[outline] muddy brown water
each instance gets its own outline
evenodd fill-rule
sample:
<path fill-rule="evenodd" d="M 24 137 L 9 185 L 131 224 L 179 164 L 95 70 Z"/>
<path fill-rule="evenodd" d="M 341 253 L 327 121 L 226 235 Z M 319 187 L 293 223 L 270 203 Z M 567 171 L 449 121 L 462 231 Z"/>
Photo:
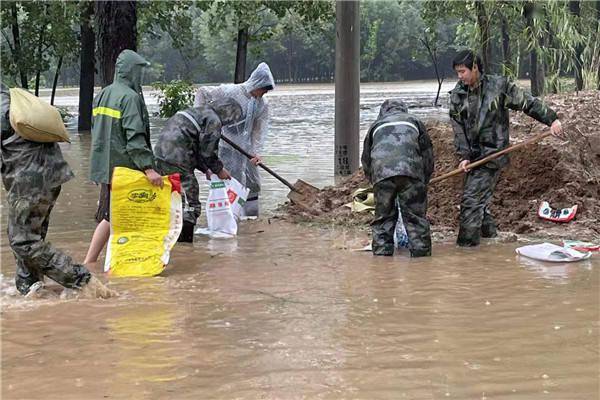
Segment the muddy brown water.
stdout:
<path fill-rule="evenodd" d="M 432 258 L 412 260 L 403 252 L 392 258 L 375 258 L 368 253 L 350 251 L 364 244 L 362 233 L 292 225 L 266 218 L 242 224 L 239 237 L 233 240 L 212 240 L 199 236 L 195 244 L 175 246 L 171 264 L 160 277 L 141 279 L 104 277 L 122 296 L 109 300 L 62 300 L 52 295 L 31 301 L 11 294 L 14 264 L 5 236 L 6 209 L 3 204 L 1 256 L 2 344 L 1 399 L 449 399 L 600 399 L 599 357 L 600 321 L 598 255 L 585 262 L 569 264 L 547 264 L 517 257 L 513 249 L 521 244 L 484 243 L 479 249 L 458 249 L 450 243 L 436 243 Z M 76 136 L 72 145 L 65 147 L 65 154 L 79 177 L 65 185 L 52 219 L 49 239 L 78 259 L 83 259 L 92 231 L 97 188 L 85 180 L 89 147 L 88 138 Z M 263 206 L 269 210 L 284 193 L 266 184 Z M 326 165 L 325 156 L 311 150 L 310 157 Z M 309 179 L 315 181 L 319 171 L 308 167 Z M 280 160 L 280 166 L 294 170 L 289 161 Z M 293 153 L 281 143 L 278 152 Z"/>

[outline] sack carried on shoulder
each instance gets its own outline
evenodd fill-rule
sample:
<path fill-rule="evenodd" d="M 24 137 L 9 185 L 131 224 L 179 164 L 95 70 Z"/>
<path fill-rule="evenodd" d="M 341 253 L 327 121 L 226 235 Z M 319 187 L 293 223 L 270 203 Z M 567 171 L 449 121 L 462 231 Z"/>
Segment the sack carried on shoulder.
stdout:
<path fill-rule="evenodd" d="M 10 123 L 12 127 L 19 135 L 25 139 L 36 142 L 70 142 L 68 133 L 65 127 L 60 114 L 57 109 L 25 90 L 18 88 L 10 88 Z"/>

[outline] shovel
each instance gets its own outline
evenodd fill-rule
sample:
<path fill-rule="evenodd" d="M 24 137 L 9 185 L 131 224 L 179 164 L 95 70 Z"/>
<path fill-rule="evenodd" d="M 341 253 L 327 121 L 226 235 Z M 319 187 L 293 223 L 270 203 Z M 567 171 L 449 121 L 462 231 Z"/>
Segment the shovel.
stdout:
<path fill-rule="evenodd" d="M 289 188 L 291 190 L 286 197 L 292 201 L 292 202 L 308 210 L 310 209 L 311 199 L 319 193 L 320 189 L 302 180 L 298 179 L 294 185 L 285 179 L 261 162 L 256 164 Z M 251 160 L 255 157 L 248 153 L 234 142 L 222 134 L 221 139 L 223 140 L 236 150 Z"/>
<path fill-rule="evenodd" d="M 530 139 L 515 145 L 506 148 L 490 155 L 482 159 L 475 162 L 471 163 L 467 166 L 467 169 L 472 169 L 482 165 L 502 155 L 507 154 L 527 145 L 532 144 L 541 140 L 551 135 L 551 132 L 546 132 Z M 429 184 L 433 184 L 439 182 L 456 175 L 460 174 L 464 172 L 461 168 L 459 168 L 452 171 L 437 177 L 431 180 Z"/>

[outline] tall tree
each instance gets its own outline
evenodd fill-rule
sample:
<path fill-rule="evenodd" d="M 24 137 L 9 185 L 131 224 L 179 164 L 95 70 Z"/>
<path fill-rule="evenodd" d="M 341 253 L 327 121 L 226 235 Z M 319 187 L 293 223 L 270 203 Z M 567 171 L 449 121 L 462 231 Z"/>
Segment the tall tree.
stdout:
<path fill-rule="evenodd" d="M 576 85 L 577 90 L 582 90 L 584 82 L 583 81 L 583 72 L 582 55 L 585 47 L 583 43 L 578 43 L 575 48 L 574 63 L 574 74 Z M 580 18 L 581 14 L 580 0 L 570 0 L 569 3 L 569 8 L 574 17 L 576 26 L 581 24 Z"/>
<path fill-rule="evenodd" d="M 94 3 L 90 1 L 81 1 L 80 28 L 80 77 L 78 130 L 83 131 L 87 131 L 91 130 L 92 107 L 94 88 L 95 64 L 95 58 L 94 54 L 95 48 L 95 39 L 93 27 L 94 9 Z"/>
<path fill-rule="evenodd" d="M 22 64 L 22 54 L 20 32 L 18 21 L 18 15 L 17 2 L 10 2 L 11 22 L 12 27 L 13 43 L 13 52 L 16 64 L 19 66 Z M 28 89 L 28 82 L 26 70 L 22 68 L 19 68 L 19 74 L 21 81 L 21 85 L 23 89 Z"/>
<path fill-rule="evenodd" d="M 116 59 L 123 49 L 137 50 L 137 10 L 135 1 L 99 1 L 95 3 L 96 37 L 98 52 L 100 82 L 103 87 L 112 83 L 114 75 Z"/>
<path fill-rule="evenodd" d="M 527 1 L 524 3 L 523 14 L 526 20 L 527 32 L 530 42 L 529 46 L 530 58 L 530 73 L 531 91 L 534 96 L 539 96 L 544 93 L 545 77 L 545 71 L 543 58 L 540 56 L 539 52 L 540 46 L 544 43 L 539 43 L 542 39 L 537 37 L 536 19 L 537 19 L 538 8 L 535 2 L 531 1 Z"/>
<path fill-rule="evenodd" d="M 477 24 L 479 32 L 481 52 L 484 71 L 488 73 L 492 72 L 492 56 L 490 34 L 490 19 L 484 3 L 482 0 L 476 0 L 475 5 L 477 17 Z"/>
<path fill-rule="evenodd" d="M 296 1 L 279 1 L 261 0 L 259 1 L 241 1 L 237 2 L 215 1 L 211 4 L 209 10 L 210 14 L 209 23 L 211 29 L 214 33 L 223 27 L 225 21 L 231 21 L 236 28 L 236 39 L 237 46 L 234 82 L 239 83 L 246 79 L 246 62 L 249 43 L 253 41 L 263 41 L 273 36 L 275 28 L 283 17 L 290 11 L 294 11 L 301 15 L 304 22 L 308 24 L 323 20 L 333 18 L 333 3 L 316 0 Z"/>

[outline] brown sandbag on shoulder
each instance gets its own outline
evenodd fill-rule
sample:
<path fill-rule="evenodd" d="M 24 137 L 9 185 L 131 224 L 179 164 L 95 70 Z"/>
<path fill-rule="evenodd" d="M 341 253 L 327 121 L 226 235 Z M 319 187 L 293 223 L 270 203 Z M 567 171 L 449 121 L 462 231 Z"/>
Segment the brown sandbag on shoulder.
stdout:
<path fill-rule="evenodd" d="M 34 95 L 23 89 L 17 88 L 10 88 L 10 123 L 13 128 L 19 135 L 25 139 L 36 142 L 70 142 L 68 133 L 65 127 L 60 114 L 56 108 L 50 105 Z"/>

